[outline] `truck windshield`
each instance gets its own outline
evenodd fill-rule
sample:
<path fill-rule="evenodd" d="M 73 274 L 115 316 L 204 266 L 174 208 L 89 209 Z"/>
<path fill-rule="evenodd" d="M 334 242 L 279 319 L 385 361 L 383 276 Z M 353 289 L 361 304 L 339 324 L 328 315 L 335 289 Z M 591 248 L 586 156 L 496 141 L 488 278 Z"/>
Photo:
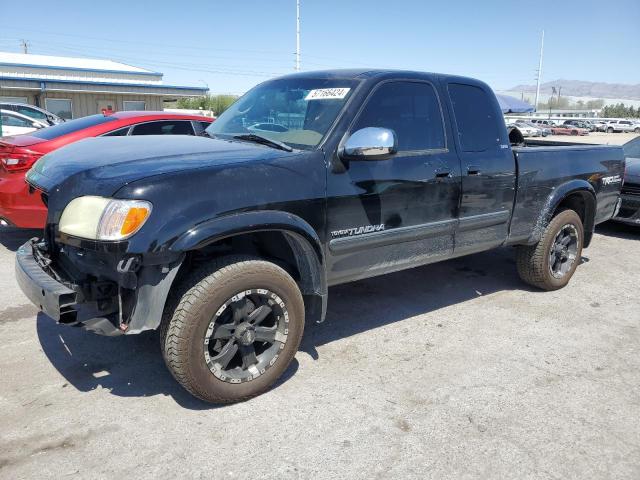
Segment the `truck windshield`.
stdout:
<path fill-rule="evenodd" d="M 313 149 L 319 144 L 328 131 L 358 83 L 353 80 L 327 79 L 281 79 L 263 83 L 251 90 L 238 100 L 205 130 L 210 136 L 230 138 L 240 135 L 255 134 L 300 149 Z"/>

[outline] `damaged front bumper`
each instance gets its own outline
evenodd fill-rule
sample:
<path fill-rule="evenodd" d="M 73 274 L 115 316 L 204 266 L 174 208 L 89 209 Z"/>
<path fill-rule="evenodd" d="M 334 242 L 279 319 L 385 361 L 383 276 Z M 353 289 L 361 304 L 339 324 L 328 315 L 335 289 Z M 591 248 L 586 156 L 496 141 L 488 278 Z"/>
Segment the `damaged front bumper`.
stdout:
<path fill-rule="evenodd" d="M 79 326 L 99 334 L 110 336 L 139 333 L 145 330 L 155 329 L 159 326 L 167 296 L 181 263 L 181 259 L 167 264 L 154 264 L 146 265 L 141 262 L 134 271 L 113 271 L 112 278 L 95 278 L 89 275 L 84 278 L 74 278 L 66 272 L 56 268 L 50 257 L 41 251 L 41 243 L 34 239 L 24 244 L 16 253 L 15 268 L 16 279 L 21 289 L 31 302 L 45 314 L 61 324 Z M 96 260 L 94 271 L 103 267 L 106 262 Z M 117 265 L 131 265 L 131 262 L 124 261 Z M 82 258 L 86 252 L 82 252 Z"/>

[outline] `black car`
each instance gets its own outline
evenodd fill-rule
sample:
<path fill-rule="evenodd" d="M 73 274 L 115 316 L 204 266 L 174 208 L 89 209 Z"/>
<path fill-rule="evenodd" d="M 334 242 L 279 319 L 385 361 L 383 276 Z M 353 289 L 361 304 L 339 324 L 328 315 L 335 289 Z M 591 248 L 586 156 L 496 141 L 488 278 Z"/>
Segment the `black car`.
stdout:
<path fill-rule="evenodd" d="M 297 351 L 305 324 L 324 321 L 330 286 L 508 245 L 516 247 L 517 269 L 524 282 L 551 291 L 566 286 L 580 262 L 582 249 L 590 245 L 595 225 L 611 218 L 618 206 L 624 165 L 622 148 L 610 146 L 511 146 L 498 101 L 486 83 L 464 77 L 406 71 L 372 70 L 334 70 L 301 73 L 267 81 L 250 90 L 206 129 L 207 137 L 184 136 L 108 137 L 83 140 L 50 153 L 38 161 L 26 177 L 34 192 L 49 205 L 44 237 L 26 243 L 17 253 L 16 276 L 23 291 L 45 314 L 60 322 L 115 336 L 159 328 L 164 360 L 176 379 L 192 394 L 211 403 L 243 400 L 267 390 L 285 370 Z M 425 273 L 425 283 L 436 281 Z"/>
<path fill-rule="evenodd" d="M 614 220 L 623 223 L 640 226 L 640 136 L 624 144 L 623 149 L 625 154 L 626 164 L 624 183 L 622 189 L 622 203 L 619 211 Z"/>

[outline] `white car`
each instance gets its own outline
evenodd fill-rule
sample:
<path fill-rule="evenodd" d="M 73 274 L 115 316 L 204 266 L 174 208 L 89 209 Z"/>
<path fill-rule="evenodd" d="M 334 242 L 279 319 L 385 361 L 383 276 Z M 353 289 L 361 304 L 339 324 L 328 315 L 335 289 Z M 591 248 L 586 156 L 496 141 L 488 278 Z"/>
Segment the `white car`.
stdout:
<path fill-rule="evenodd" d="M 16 112 L 27 116 L 33 119 L 49 125 L 56 125 L 65 121 L 61 118 L 54 114 L 36 106 L 22 103 L 0 102 L 0 110 L 4 110 Z"/>
<path fill-rule="evenodd" d="M 523 137 L 538 137 L 542 135 L 542 131 L 537 125 L 526 123 L 521 120 L 519 120 L 514 123 L 509 121 L 506 126 L 512 128 L 516 128 L 519 130 Z"/>
<path fill-rule="evenodd" d="M 614 120 L 607 122 L 605 131 L 609 133 L 618 132 L 631 132 L 640 133 L 640 126 L 631 121 L 627 120 Z"/>
<path fill-rule="evenodd" d="M 4 137 L 25 134 L 49 126 L 45 123 L 34 119 L 20 113 L 7 110 L 0 110 L 0 136 Z"/>

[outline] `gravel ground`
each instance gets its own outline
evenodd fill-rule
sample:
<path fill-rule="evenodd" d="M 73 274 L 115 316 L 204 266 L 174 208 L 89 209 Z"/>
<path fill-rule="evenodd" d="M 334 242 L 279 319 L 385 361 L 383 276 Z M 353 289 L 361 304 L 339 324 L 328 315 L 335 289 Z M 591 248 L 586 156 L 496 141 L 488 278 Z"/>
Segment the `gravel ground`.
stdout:
<path fill-rule="evenodd" d="M 493 251 L 330 289 L 329 319 L 322 325 L 309 325 L 302 346 L 286 376 L 272 391 L 245 403 L 215 408 L 193 399 L 177 385 L 162 364 L 156 333 L 112 339 L 57 325 L 36 312 L 16 286 L 13 273 L 13 252 L 29 235 L 0 233 L 0 424 L 0 479 L 40 478 L 237 478 L 312 479 L 379 478 L 640 479 L 640 347 L 638 285 L 640 266 L 640 230 L 617 225 L 603 225 L 569 286 L 561 291 L 545 293 L 529 289 L 518 280 L 511 248 Z"/>

